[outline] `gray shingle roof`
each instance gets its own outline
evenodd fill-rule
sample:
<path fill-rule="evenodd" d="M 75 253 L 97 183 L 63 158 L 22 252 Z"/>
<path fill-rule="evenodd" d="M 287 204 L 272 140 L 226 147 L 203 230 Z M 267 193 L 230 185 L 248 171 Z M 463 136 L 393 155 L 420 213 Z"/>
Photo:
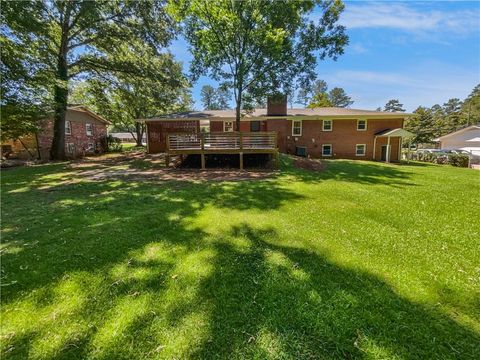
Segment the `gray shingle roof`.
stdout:
<path fill-rule="evenodd" d="M 365 110 L 334 107 L 322 107 L 311 109 L 287 109 L 287 115 L 275 116 L 268 116 L 268 118 L 272 118 L 299 117 L 306 118 L 310 117 L 315 118 L 321 117 L 346 118 L 362 117 L 381 118 L 403 118 L 413 114 L 400 112 L 389 112 Z M 137 121 L 150 121 L 173 120 L 200 120 L 215 119 L 222 120 L 235 119 L 235 110 L 207 110 L 203 111 L 195 111 L 178 113 L 166 114 L 144 119 L 137 119 Z M 256 119 L 261 119 L 267 117 L 267 109 L 254 109 L 252 112 L 242 111 L 242 118 L 247 120 Z"/>

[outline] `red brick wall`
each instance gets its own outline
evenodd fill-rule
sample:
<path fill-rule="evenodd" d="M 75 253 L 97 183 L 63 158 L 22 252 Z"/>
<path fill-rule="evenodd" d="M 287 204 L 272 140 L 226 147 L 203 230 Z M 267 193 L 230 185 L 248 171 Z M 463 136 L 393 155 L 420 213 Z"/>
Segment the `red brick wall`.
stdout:
<path fill-rule="evenodd" d="M 105 151 L 103 138 L 107 136 L 107 129 L 106 125 L 91 117 L 84 122 L 80 119 L 72 118 L 70 116 L 71 130 L 71 135 L 65 134 L 65 145 L 67 157 L 72 158 L 79 157 L 92 152 L 87 152 L 88 144 L 93 143 L 95 147 L 95 153 L 102 153 Z M 46 119 L 41 121 L 40 130 L 38 136 L 38 141 L 42 160 L 50 158 L 50 153 L 53 137 L 54 119 Z M 86 122 L 93 124 L 93 132 L 92 136 L 87 136 L 86 129 Z M 72 153 L 67 152 L 68 148 L 68 144 L 74 144 L 74 152 Z"/>
<path fill-rule="evenodd" d="M 150 122 L 146 122 L 147 129 L 147 133 L 148 153 L 155 153 L 164 152 L 166 149 L 166 135 L 169 133 L 196 133 L 200 131 L 200 126 L 199 121 L 154 121 Z"/>
<path fill-rule="evenodd" d="M 268 121 L 267 126 L 267 131 L 276 131 L 278 134 L 278 142 L 280 151 L 287 153 L 295 153 L 295 147 L 298 146 L 306 147 L 308 155 L 315 158 L 322 158 L 322 144 L 331 144 L 333 148 L 333 158 L 360 159 L 373 159 L 373 152 L 374 134 L 383 130 L 403 127 L 403 119 L 399 119 L 367 120 L 367 131 L 357 131 L 357 120 L 333 120 L 333 126 L 332 131 L 328 132 L 322 131 L 322 120 L 302 120 L 302 136 L 292 137 L 292 121 L 283 119 L 273 119 Z M 391 160 L 398 160 L 398 138 L 391 138 Z M 355 156 L 356 144 L 366 144 L 366 156 Z M 380 159 L 381 144 L 386 143 L 386 139 L 378 138 L 376 149 L 376 159 Z"/>

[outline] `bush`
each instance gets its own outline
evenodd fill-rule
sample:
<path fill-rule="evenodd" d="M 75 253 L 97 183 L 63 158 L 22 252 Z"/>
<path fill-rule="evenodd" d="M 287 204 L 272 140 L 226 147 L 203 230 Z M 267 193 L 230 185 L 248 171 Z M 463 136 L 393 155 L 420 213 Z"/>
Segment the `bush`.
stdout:
<path fill-rule="evenodd" d="M 114 152 L 121 151 L 122 151 L 122 140 L 111 135 L 109 135 L 102 138 L 102 145 L 106 151 Z"/>
<path fill-rule="evenodd" d="M 448 157 L 448 163 L 453 166 L 462 167 L 468 167 L 469 161 L 469 156 L 466 154 L 449 154 Z"/>
<path fill-rule="evenodd" d="M 437 164 L 449 164 L 453 166 L 460 167 L 468 167 L 469 161 L 469 156 L 466 154 L 457 154 L 453 153 L 449 154 L 441 153 L 427 153 L 417 152 L 412 155 L 412 159 L 425 162 L 429 162 Z"/>

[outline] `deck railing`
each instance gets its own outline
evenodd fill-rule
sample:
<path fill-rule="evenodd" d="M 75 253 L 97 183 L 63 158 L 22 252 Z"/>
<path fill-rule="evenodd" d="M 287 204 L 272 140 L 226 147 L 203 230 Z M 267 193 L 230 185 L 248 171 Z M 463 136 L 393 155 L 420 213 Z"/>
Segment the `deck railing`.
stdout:
<path fill-rule="evenodd" d="M 211 150 L 217 151 L 222 150 L 272 150 L 277 148 L 277 136 L 275 132 L 235 132 L 233 133 L 209 133 L 187 134 L 171 134 L 167 135 L 167 150 L 176 151 L 203 150 L 207 152 Z"/>

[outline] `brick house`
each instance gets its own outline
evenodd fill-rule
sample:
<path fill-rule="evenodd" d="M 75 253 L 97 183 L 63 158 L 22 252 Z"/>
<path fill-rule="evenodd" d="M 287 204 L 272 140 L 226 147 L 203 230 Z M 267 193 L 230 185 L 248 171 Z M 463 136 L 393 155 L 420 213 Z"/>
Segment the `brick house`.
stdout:
<path fill-rule="evenodd" d="M 65 130 L 65 150 L 68 158 L 77 158 L 89 154 L 103 153 L 105 150 L 105 139 L 107 135 L 107 126 L 111 123 L 84 106 L 72 106 L 67 108 Z M 40 120 L 38 133 L 25 136 L 20 139 L 12 140 L 3 143 L 1 147 L 10 146 L 13 153 L 14 157 L 26 159 L 31 158 L 49 159 L 53 136 L 54 119 L 49 117 L 45 119 Z"/>
<path fill-rule="evenodd" d="M 276 146 L 279 152 L 315 158 L 336 158 L 374 160 L 390 162 L 400 161 L 402 142 L 413 134 L 403 129 L 404 119 L 412 114 L 330 107 L 310 109 L 287 109 L 286 97 L 280 101 L 274 102 L 269 99 L 266 109 L 256 109 L 252 112 L 244 113 L 241 119 L 240 129 L 236 128 L 235 115 L 235 110 L 204 111 L 165 115 L 160 117 L 137 120 L 145 122 L 147 129 L 147 151 L 152 152 L 169 151 L 166 137 L 169 132 L 197 134 L 200 121 L 210 120 L 210 134 L 234 133 L 238 130 L 243 134 L 275 132 L 276 136 Z"/>

